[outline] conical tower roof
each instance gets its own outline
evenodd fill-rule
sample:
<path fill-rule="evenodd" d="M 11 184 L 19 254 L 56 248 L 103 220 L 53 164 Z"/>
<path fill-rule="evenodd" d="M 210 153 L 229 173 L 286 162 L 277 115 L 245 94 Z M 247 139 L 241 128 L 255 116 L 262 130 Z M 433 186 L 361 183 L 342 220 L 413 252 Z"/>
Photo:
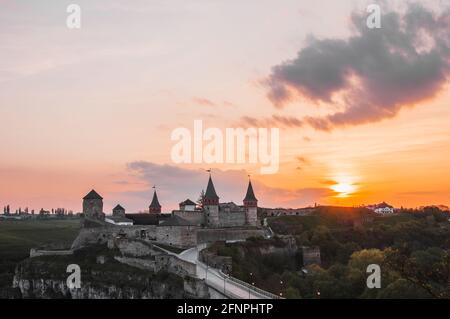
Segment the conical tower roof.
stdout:
<path fill-rule="evenodd" d="M 158 199 L 157 195 L 156 190 L 154 192 L 152 201 L 149 207 L 156 208 L 161 208 L 161 206 Z"/>
<path fill-rule="evenodd" d="M 210 175 L 209 178 L 209 179 L 204 199 L 214 200 L 218 200 L 219 198 L 216 193 L 212 179 Z"/>
<path fill-rule="evenodd" d="M 251 182 L 250 180 L 249 182 L 246 195 L 244 199 L 244 201 L 257 201 L 256 197 L 255 196 Z"/>

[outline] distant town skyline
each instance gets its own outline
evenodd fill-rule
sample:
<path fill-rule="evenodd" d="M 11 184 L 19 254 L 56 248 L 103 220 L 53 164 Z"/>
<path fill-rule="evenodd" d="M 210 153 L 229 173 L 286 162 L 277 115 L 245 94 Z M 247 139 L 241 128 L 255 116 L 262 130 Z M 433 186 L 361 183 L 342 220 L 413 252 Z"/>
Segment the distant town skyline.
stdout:
<path fill-rule="evenodd" d="M 301 207 L 315 204 L 353 206 L 386 202 L 397 207 L 416 207 L 428 205 L 450 205 L 450 128 L 448 124 L 450 97 L 449 83 L 450 67 L 450 11 L 442 0 L 429 0 L 418 3 L 399 1 L 380 2 L 382 10 L 381 28 L 370 30 L 364 25 L 369 1 L 284 1 L 281 7 L 277 1 L 166 1 L 134 1 L 132 6 L 124 0 L 98 1 L 76 0 L 82 11 L 81 29 L 71 30 L 66 27 L 67 6 L 74 1 L 22 1 L 2 0 L 0 16 L 0 139 L 0 205 L 38 210 L 64 207 L 79 213 L 81 196 L 94 188 L 102 194 L 106 213 L 119 203 L 130 212 L 145 210 L 151 201 L 155 184 L 164 213 L 169 211 L 188 198 L 196 202 L 208 178 L 207 169 L 211 168 L 220 201 L 241 204 L 250 174 L 261 207 Z M 201 120 L 209 127 L 280 127 L 280 160 L 278 174 L 263 175 L 256 164 L 175 164 L 171 159 L 171 132 L 178 127 L 191 128 L 195 120 Z"/>

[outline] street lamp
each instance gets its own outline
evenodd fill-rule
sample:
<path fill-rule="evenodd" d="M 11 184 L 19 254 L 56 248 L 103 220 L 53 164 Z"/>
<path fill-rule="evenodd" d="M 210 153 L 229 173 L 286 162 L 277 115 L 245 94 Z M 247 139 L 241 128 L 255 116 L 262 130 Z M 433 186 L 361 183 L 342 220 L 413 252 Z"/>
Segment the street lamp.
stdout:
<path fill-rule="evenodd" d="M 253 274 L 251 271 L 250 274 L 250 276 L 251 282 L 253 278 Z M 250 295 L 251 290 L 249 286 L 249 299 L 251 299 L 251 293 Z M 253 283 L 252 281 L 252 285 L 254 285 L 254 282 Z"/>
<path fill-rule="evenodd" d="M 283 295 L 282 290 L 283 292 L 283 282 L 284 281 L 280 280 L 280 288 L 281 290 L 279 295 L 280 295 L 281 298 Z"/>

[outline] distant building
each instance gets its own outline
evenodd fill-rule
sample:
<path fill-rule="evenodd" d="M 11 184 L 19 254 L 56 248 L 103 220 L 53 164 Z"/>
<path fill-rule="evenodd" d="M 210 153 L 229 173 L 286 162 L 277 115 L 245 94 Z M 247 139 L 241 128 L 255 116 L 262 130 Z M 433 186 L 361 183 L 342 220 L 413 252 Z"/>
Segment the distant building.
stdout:
<path fill-rule="evenodd" d="M 381 202 L 383 203 L 372 205 L 366 206 L 366 208 L 367 208 L 378 214 L 393 214 L 394 212 L 394 207 L 384 202 Z"/>
<path fill-rule="evenodd" d="M 180 217 L 196 225 L 201 226 L 199 225 L 204 225 L 204 215 L 202 209 L 198 208 L 197 207 L 196 203 L 195 203 L 189 199 L 188 199 L 180 203 L 179 204 L 179 210 L 174 210 L 172 211 L 172 215 Z"/>
<path fill-rule="evenodd" d="M 125 210 L 122 206 L 118 204 L 114 209 L 113 207 L 113 216 L 118 216 L 125 217 Z"/>
<path fill-rule="evenodd" d="M 180 203 L 179 204 L 180 210 L 183 211 L 195 211 L 196 207 L 196 203 L 195 203 L 189 199 L 188 199 Z"/>
<path fill-rule="evenodd" d="M 133 220 L 129 219 L 125 217 L 119 216 L 112 216 L 109 215 L 105 216 L 105 222 L 116 225 L 125 226 L 131 226 L 134 224 Z"/>
<path fill-rule="evenodd" d="M 45 211 L 42 207 L 40 211 L 39 210 L 39 215 L 42 216 L 48 216 L 50 215 L 50 211 L 46 210 Z"/>
<path fill-rule="evenodd" d="M 130 226 L 134 224 L 133 220 L 126 217 L 125 210 L 121 205 L 117 205 L 114 209 L 113 207 L 113 212 L 112 216 L 105 216 L 105 221 L 111 224 L 123 226 Z"/>

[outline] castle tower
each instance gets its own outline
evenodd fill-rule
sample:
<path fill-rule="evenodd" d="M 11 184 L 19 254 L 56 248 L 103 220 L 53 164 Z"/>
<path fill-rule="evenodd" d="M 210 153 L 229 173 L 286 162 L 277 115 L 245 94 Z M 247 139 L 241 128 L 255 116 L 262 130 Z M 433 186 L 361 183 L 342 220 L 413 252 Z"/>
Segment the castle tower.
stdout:
<path fill-rule="evenodd" d="M 149 207 L 149 213 L 152 214 L 161 214 L 161 206 L 158 199 L 156 191 L 156 188 L 153 195 L 153 197 L 152 201 Z"/>
<path fill-rule="evenodd" d="M 243 201 L 246 213 L 246 221 L 247 225 L 256 226 L 257 226 L 257 204 L 258 200 L 255 196 L 252 185 L 250 179 L 249 182 L 246 195 Z"/>
<path fill-rule="evenodd" d="M 91 190 L 83 199 L 83 210 L 84 216 L 89 218 L 101 220 L 104 220 L 103 205 L 103 199 L 95 190 Z"/>
<path fill-rule="evenodd" d="M 113 207 L 112 213 L 113 211 L 113 216 L 121 217 L 125 217 L 125 210 L 119 203 L 114 209 Z"/>
<path fill-rule="evenodd" d="M 219 226 L 219 198 L 216 193 L 212 179 L 210 174 L 206 191 L 203 200 L 203 205 L 205 217 L 205 221 L 207 226 L 215 227 Z"/>

